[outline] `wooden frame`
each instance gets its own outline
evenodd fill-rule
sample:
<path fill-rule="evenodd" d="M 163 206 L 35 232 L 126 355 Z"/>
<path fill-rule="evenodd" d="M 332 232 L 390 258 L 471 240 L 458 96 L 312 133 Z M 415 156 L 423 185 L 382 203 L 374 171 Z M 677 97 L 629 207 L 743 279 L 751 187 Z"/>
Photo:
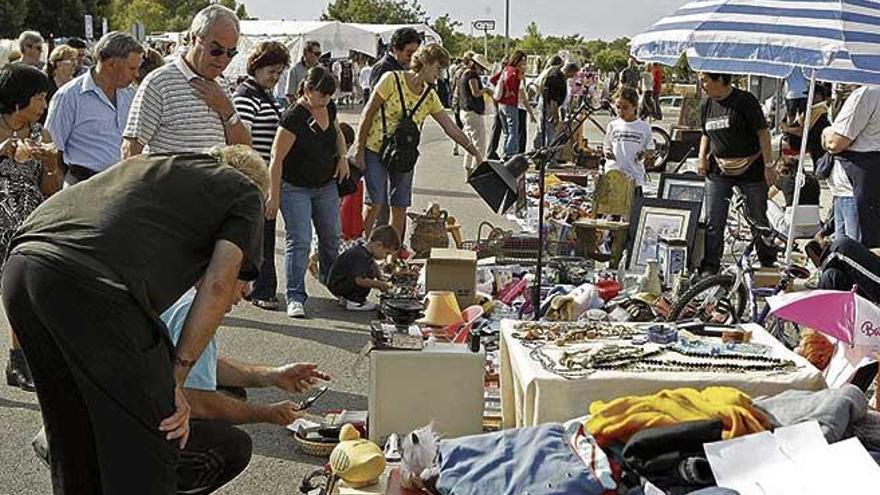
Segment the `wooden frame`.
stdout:
<path fill-rule="evenodd" d="M 687 239 L 689 252 L 692 248 L 701 208 L 701 203 L 689 201 L 681 201 L 659 198 L 636 197 L 632 215 L 630 219 L 629 246 L 629 254 L 627 260 L 627 270 L 643 270 L 648 259 L 656 259 L 656 248 L 659 236 Z"/>
<path fill-rule="evenodd" d="M 661 173 L 657 194 L 657 198 L 681 201 L 691 201 L 701 203 L 701 219 L 705 214 L 705 178 L 695 174 L 685 174 Z"/>

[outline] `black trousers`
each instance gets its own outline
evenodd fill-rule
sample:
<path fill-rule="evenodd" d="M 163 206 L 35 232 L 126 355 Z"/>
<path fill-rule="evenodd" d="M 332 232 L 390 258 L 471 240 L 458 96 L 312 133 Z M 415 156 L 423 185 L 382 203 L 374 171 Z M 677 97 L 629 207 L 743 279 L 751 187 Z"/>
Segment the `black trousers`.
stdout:
<path fill-rule="evenodd" d="M 855 284 L 860 294 L 875 303 L 880 304 L 880 258 L 859 242 L 843 235 L 832 244 L 822 264 L 822 271 L 818 285 L 819 289 L 850 291 Z"/>
<path fill-rule="evenodd" d="M 492 133 L 488 147 L 486 151 L 486 158 L 494 160 L 498 160 L 499 156 L 497 152 L 500 143 L 502 131 L 502 126 L 500 112 L 496 111 L 494 120 L 492 126 Z"/>
<path fill-rule="evenodd" d="M 177 489 L 178 448 L 158 430 L 159 423 L 174 412 L 171 342 L 158 318 L 149 316 L 127 291 L 112 287 L 61 263 L 16 253 L 8 259 L 3 271 L 2 294 L 7 316 L 19 339 L 33 374 L 49 445 L 53 490 L 57 494 L 174 494 Z"/>
<path fill-rule="evenodd" d="M 263 260 L 259 272 L 258 278 L 254 283 L 251 298 L 257 300 L 268 301 L 276 298 L 277 288 L 277 279 L 275 261 L 276 227 L 276 220 L 264 220 L 263 245 Z"/>

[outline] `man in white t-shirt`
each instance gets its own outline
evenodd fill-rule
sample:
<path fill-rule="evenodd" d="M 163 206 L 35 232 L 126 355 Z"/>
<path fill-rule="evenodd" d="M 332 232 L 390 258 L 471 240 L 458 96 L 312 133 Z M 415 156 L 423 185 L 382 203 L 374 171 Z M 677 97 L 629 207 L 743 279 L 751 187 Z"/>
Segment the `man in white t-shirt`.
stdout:
<path fill-rule="evenodd" d="M 880 152 L 880 86 L 864 86 L 855 90 L 846 101 L 830 127 L 826 128 L 822 137 L 823 145 L 828 152 L 836 155 L 846 151 L 857 152 Z M 864 230 L 859 221 L 853 184 L 841 161 L 841 157 L 835 157 L 834 164 L 828 183 L 833 197 L 835 232 L 837 238 L 845 235 L 861 242 Z"/>
<path fill-rule="evenodd" d="M 619 169 L 634 179 L 636 187 L 644 187 L 646 178 L 644 166 L 640 161 L 655 150 L 655 146 L 650 125 L 641 119 L 637 119 L 631 122 L 627 122 L 621 117 L 610 122 L 607 126 L 604 143 L 604 150 L 610 151 L 613 158 L 609 158 L 605 166 L 606 170 Z"/>

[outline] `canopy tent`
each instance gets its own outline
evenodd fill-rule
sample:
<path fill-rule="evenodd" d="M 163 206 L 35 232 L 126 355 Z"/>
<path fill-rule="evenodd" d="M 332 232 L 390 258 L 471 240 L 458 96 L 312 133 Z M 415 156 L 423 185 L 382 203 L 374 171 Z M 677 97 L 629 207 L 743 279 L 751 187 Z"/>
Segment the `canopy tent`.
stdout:
<path fill-rule="evenodd" d="M 645 32 L 633 38 L 630 53 L 638 59 L 672 65 L 683 53 L 687 55 L 689 64 L 697 71 L 719 72 L 786 77 L 794 70 L 802 70 L 811 80 L 805 122 L 810 122 L 815 80 L 850 83 L 880 84 L 880 32 L 880 2 L 864 0 L 760 0 L 692 0 L 669 16 L 660 20 Z M 803 167 L 809 128 L 802 139 L 793 206 L 797 210 L 804 178 Z M 791 221 L 786 252 L 786 264 L 791 258 L 795 221 Z"/>
<path fill-rule="evenodd" d="M 409 27 L 413 28 L 421 34 L 426 43 L 433 43 L 442 44 L 442 40 L 439 34 L 426 24 L 364 24 L 354 23 L 350 25 L 370 32 L 380 37 L 383 44 L 388 44 L 394 32 L 398 29 L 405 27 Z"/>
<path fill-rule="evenodd" d="M 319 42 L 325 53 L 330 53 L 333 58 L 347 57 L 352 50 L 375 57 L 379 54 L 379 40 L 386 45 L 395 30 L 401 27 L 412 27 L 424 34 L 428 42 L 440 42 L 440 36 L 425 24 L 403 25 L 381 25 L 342 23 L 337 21 L 299 21 L 277 20 L 245 20 L 240 22 L 241 32 L 238 45 L 239 53 L 231 62 L 225 73 L 229 78 L 245 74 L 248 54 L 259 41 L 273 40 L 281 42 L 290 50 L 292 60 L 298 60 L 306 41 L 314 40 Z"/>

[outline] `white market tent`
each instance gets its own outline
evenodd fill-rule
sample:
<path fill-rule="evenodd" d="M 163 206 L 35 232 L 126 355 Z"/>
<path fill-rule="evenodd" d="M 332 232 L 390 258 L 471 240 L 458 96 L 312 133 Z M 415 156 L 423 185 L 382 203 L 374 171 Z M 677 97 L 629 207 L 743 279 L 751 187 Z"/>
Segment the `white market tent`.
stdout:
<path fill-rule="evenodd" d="M 238 46 L 239 54 L 233 59 L 225 72 L 228 78 L 244 74 L 248 56 L 254 45 L 261 41 L 272 40 L 278 41 L 286 45 L 290 51 L 292 60 L 299 60 L 305 41 L 314 40 L 320 42 L 322 49 L 334 58 L 347 57 L 350 51 L 355 51 L 376 57 L 379 47 L 378 40 L 387 44 L 393 32 L 400 27 L 410 26 L 423 33 L 429 42 L 441 43 L 439 35 L 425 24 L 405 25 L 380 25 L 343 23 L 336 21 L 299 21 L 277 20 L 246 20 L 240 22 L 241 32 Z"/>

